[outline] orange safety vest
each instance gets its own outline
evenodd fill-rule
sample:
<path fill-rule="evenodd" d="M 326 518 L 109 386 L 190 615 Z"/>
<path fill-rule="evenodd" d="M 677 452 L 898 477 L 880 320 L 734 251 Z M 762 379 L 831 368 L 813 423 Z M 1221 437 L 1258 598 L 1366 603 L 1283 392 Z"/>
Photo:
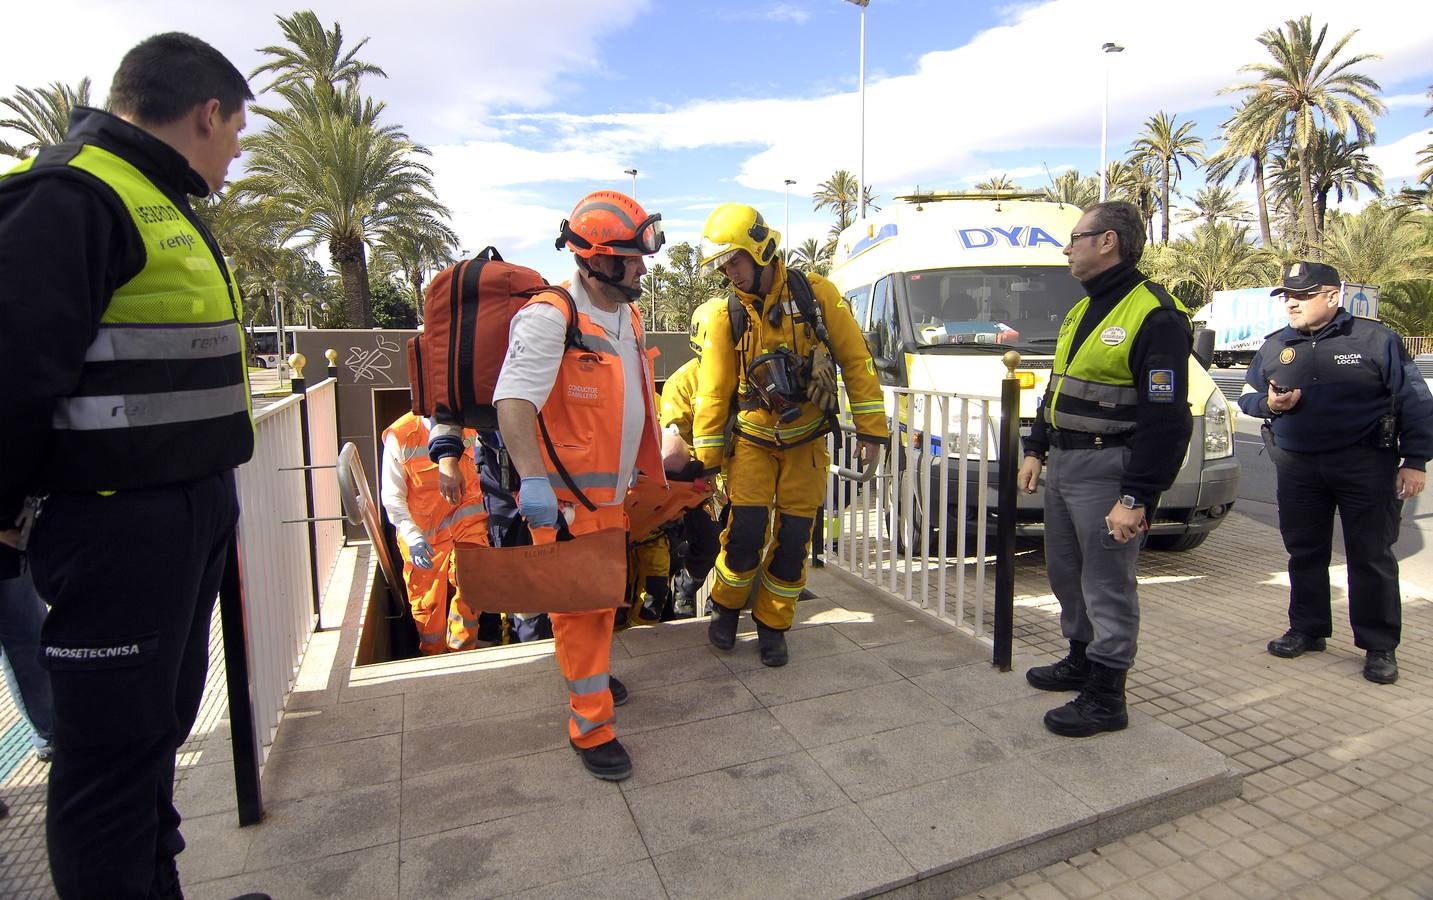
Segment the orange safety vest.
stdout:
<path fill-rule="evenodd" d="M 383 438 L 385 445 L 390 435 L 395 437 L 399 447 L 400 459 L 407 483 L 407 505 L 414 521 L 430 543 L 436 546 L 456 541 L 486 544 L 487 521 L 475 467 L 472 446 L 466 439 L 461 465 L 465 474 L 463 495 L 456 507 L 443 499 L 439 491 L 439 468 L 428 456 L 429 430 L 421 418 L 410 412 L 403 415 L 384 431 Z"/>
<path fill-rule="evenodd" d="M 579 309 L 576 322 L 586 348 L 566 347 L 551 393 L 541 412 L 557 454 L 572 481 L 594 505 L 601 506 L 617 503 L 629 485 L 618 485 L 624 399 L 624 375 L 620 355 L 604 328 Z M 637 352 L 645 384 L 644 395 L 646 420 L 636 460 L 635 469 L 665 484 L 661 455 L 661 444 L 654 402 L 655 383 L 647 354 Z M 574 504 L 580 503 L 558 472 L 539 429 L 537 437 L 552 488 L 559 499 Z M 566 320 L 570 309 L 566 300 L 556 293 L 544 292 L 534 297 L 528 304 L 544 303 L 557 309 Z M 629 313 L 639 349 L 644 339 L 639 315 L 633 307 Z"/>

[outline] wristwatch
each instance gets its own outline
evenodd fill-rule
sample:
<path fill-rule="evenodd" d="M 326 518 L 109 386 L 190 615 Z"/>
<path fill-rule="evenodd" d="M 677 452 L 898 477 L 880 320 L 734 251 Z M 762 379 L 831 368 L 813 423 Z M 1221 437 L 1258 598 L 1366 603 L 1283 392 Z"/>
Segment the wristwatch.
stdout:
<path fill-rule="evenodd" d="M 1137 509 L 1141 508 L 1145 505 L 1136 499 L 1133 495 L 1125 494 L 1119 498 L 1119 504 L 1127 509 Z"/>

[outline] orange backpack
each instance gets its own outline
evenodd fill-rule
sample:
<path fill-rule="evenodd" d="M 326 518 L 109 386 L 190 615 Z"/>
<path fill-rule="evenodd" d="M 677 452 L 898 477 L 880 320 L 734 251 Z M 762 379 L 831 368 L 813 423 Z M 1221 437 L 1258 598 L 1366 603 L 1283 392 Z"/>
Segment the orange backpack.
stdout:
<path fill-rule="evenodd" d="M 492 394 L 508 348 L 510 319 L 534 296 L 545 291 L 557 292 L 567 300 L 569 311 L 567 346 L 582 346 L 575 304 L 565 288 L 548 284 L 535 270 L 506 262 L 493 247 L 488 247 L 471 260 L 462 260 L 438 273 L 426 288 L 424 302 L 424 331 L 408 341 L 408 359 L 413 413 L 432 417 L 438 422 L 491 431 L 498 429 Z"/>

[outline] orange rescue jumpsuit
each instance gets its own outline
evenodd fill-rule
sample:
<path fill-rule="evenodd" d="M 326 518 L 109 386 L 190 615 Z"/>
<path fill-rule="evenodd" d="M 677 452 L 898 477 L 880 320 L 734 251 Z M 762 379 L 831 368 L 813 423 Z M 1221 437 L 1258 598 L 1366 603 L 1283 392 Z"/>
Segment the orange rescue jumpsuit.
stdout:
<path fill-rule="evenodd" d="M 409 412 L 394 422 L 383 434 L 386 457 L 392 450 L 390 440 L 397 443 L 397 462 L 401 465 L 402 481 L 398 484 L 385 466 L 381 498 L 400 536 L 398 543 L 403 560 L 403 575 L 419 637 L 420 653 L 427 655 L 479 647 L 478 630 L 480 611 L 470 608 L 455 583 L 453 553 L 456 542 L 488 545 L 487 520 L 477 479 L 468 479 L 460 502 L 455 506 L 442 499 L 438 487 L 438 466 L 428 458 L 429 428 L 422 418 Z M 433 547 L 433 567 L 427 570 L 413 566 L 408 546 L 420 535 Z M 472 442 L 465 439 L 464 463 L 473 466 Z M 451 601 L 448 594 L 450 580 L 454 586 Z"/>

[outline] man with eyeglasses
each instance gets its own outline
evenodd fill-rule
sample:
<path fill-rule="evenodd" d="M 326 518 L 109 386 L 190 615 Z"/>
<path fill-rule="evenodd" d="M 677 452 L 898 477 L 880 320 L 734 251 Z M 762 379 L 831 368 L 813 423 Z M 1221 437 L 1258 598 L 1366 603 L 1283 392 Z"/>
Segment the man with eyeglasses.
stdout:
<path fill-rule="evenodd" d="M 1136 572 L 1137 555 L 1160 494 L 1172 484 L 1185 457 L 1193 424 L 1187 400 L 1192 332 L 1187 308 L 1137 269 L 1146 238 L 1140 210 L 1126 202 L 1096 204 L 1083 215 L 1064 250 L 1072 273 L 1088 293 L 1067 315 L 1059 331 L 1050 381 L 1028 438 L 1016 483 L 1027 493 L 1034 493 L 1045 464 L 1045 548 L 1049 580 L 1061 607 L 1061 628 L 1071 647 L 1066 659 L 1027 670 L 1027 682 L 1041 690 L 1081 692 L 1072 701 L 1045 714 L 1044 725 L 1057 735 L 1078 737 L 1127 728 L 1126 677 L 1135 657 L 1139 624 Z"/>
<path fill-rule="evenodd" d="M 1282 284 L 1270 293 L 1284 296 L 1290 325 L 1268 337 L 1248 369 L 1239 407 L 1247 414 L 1265 419 L 1264 436 L 1276 469 L 1280 529 L 1289 558 L 1290 594 L 1288 632 L 1268 644 L 1268 653 L 1285 659 L 1324 649 L 1332 630 L 1329 572 L 1335 509 L 1342 522 L 1348 577 L 1349 612 L 1355 645 L 1366 653 L 1363 675 L 1369 681 L 1388 685 L 1399 678 L 1395 652 L 1400 640 L 1401 610 L 1398 563 L 1393 551 L 1403 500 L 1424 490 L 1426 462 L 1433 456 L 1433 397 L 1397 334 L 1377 322 L 1352 316 L 1340 306 L 1340 276 L 1332 266 L 1300 260 L 1285 267 Z"/>

